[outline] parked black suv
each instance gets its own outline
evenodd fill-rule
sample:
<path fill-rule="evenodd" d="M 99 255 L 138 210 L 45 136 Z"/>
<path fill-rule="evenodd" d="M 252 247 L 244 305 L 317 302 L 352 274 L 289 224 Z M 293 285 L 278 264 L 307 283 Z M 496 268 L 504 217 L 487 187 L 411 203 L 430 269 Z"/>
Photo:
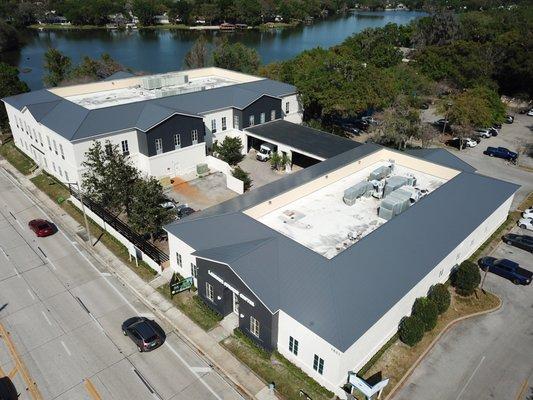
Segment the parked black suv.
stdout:
<path fill-rule="evenodd" d="M 502 239 L 504 243 L 514 246 L 527 251 L 533 253 L 533 237 L 528 235 L 522 235 L 509 233 L 503 236 Z"/>
<path fill-rule="evenodd" d="M 152 351 L 164 343 L 164 333 L 160 327 L 155 322 L 144 317 L 131 317 L 122 324 L 122 330 L 124 335 L 130 337 L 137 346 L 139 352 L 145 352 Z"/>
<path fill-rule="evenodd" d="M 533 276 L 533 273 L 520 267 L 518 263 L 507 259 L 497 259 L 493 257 L 487 256 L 478 260 L 479 267 L 484 271 L 487 270 L 509 280 L 515 284 L 528 285 L 530 284 Z"/>

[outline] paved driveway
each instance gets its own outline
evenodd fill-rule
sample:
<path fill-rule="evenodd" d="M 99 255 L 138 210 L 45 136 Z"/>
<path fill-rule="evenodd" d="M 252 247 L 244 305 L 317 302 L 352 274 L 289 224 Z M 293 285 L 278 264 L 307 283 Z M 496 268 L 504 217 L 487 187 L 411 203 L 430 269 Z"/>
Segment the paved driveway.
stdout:
<path fill-rule="evenodd" d="M 252 189 L 257 188 L 266 184 L 282 178 L 285 175 L 274 171 L 273 171 L 271 167 L 269 162 L 260 162 L 255 159 L 256 154 L 255 150 L 251 150 L 239 164 L 239 165 L 244 171 L 249 172 L 252 180 Z"/>
<path fill-rule="evenodd" d="M 526 395 L 533 392 L 533 286 L 516 286 L 501 277 L 488 273 L 485 283 L 487 289 L 499 295 L 503 300 L 503 307 L 495 313 L 462 322 L 446 333 L 410 377 L 401 391 L 395 396 L 395 400 L 421 400 L 432 399 L 441 400 L 526 399 Z M 517 248 L 500 243 L 492 255 L 499 258 L 505 257 L 516 261 L 529 270 L 533 270 L 533 258 L 531 254 Z M 515 228 L 516 233 L 523 230 Z"/>

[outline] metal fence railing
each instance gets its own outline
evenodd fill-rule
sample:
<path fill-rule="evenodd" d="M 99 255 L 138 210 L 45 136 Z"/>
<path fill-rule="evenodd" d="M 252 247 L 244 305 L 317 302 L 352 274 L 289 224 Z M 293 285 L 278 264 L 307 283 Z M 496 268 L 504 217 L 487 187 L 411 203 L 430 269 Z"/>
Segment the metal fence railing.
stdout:
<path fill-rule="evenodd" d="M 169 260 L 169 256 L 164 252 L 152 244 L 140 235 L 133 231 L 129 226 L 112 214 L 99 204 L 86 197 L 83 197 L 83 204 L 118 232 L 134 245 L 137 248 L 153 260 L 160 265 Z M 69 189 L 72 196 L 81 201 L 79 191 L 70 185 L 69 184 Z"/>

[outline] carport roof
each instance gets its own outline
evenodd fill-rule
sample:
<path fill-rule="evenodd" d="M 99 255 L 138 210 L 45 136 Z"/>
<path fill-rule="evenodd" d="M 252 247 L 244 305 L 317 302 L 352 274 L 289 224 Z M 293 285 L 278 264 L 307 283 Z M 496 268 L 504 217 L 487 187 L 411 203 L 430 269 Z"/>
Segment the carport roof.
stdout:
<path fill-rule="evenodd" d="M 460 173 L 413 206 L 335 257 L 327 259 L 247 215 L 243 211 L 270 198 L 355 161 L 380 149 L 380 146 L 365 144 L 212 208 L 165 227 L 167 231 L 197 250 L 195 256 L 228 264 L 265 305 L 274 313 L 280 309 L 341 351 L 345 351 L 354 343 L 465 239 L 517 190 L 517 185 L 469 172 Z M 437 216 L 439 223 L 427 223 Z"/>
<path fill-rule="evenodd" d="M 245 130 L 264 139 L 286 145 L 295 149 L 295 150 L 314 155 L 321 159 L 326 159 L 337 155 L 362 145 L 361 144 L 351 140 L 302 125 L 289 122 L 285 120 L 274 121 L 248 128 Z"/>

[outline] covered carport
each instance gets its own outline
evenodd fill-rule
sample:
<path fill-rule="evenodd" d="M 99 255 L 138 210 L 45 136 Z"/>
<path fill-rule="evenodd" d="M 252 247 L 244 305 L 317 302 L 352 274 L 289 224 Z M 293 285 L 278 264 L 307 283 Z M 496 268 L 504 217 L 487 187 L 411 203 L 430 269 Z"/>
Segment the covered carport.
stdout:
<path fill-rule="evenodd" d="M 252 148 L 258 150 L 260 145 L 265 142 L 273 144 L 277 147 L 277 151 L 286 153 L 292 161 L 292 164 L 304 168 L 308 167 L 326 159 L 360 146 L 361 144 L 345 138 L 299 124 L 295 124 L 284 120 L 273 121 L 244 129 L 245 139 L 244 147 L 248 153 Z"/>

